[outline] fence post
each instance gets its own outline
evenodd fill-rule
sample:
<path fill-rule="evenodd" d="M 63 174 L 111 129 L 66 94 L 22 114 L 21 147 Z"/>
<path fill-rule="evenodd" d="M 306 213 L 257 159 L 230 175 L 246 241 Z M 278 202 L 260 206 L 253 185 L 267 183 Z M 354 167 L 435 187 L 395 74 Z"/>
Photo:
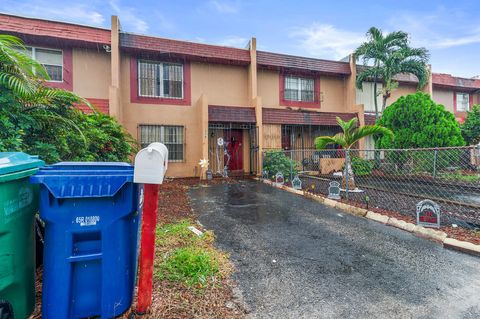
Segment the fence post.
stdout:
<path fill-rule="evenodd" d="M 290 165 L 290 183 L 292 182 L 293 178 L 293 150 L 290 150 L 290 160 L 291 158 Z"/>
<path fill-rule="evenodd" d="M 436 178 L 437 171 L 436 166 L 437 163 L 438 149 L 435 149 L 434 153 L 433 166 L 433 178 Z"/>
<path fill-rule="evenodd" d="M 347 149 L 345 153 L 345 172 L 344 170 L 346 184 L 345 188 L 346 194 L 346 198 L 348 201 L 349 197 L 349 160 L 350 160 L 349 153 L 349 149 Z"/>

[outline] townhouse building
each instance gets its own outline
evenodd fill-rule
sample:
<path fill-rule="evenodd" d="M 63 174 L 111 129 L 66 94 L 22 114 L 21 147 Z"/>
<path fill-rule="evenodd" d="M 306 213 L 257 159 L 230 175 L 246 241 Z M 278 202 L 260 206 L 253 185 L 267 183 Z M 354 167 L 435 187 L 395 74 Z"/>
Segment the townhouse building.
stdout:
<path fill-rule="evenodd" d="M 113 15 L 110 29 L 4 14 L 0 14 L 0 33 L 16 35 L 24 40 L 29 54 L 44 65 L 51 78 L 48 85 L 73 91 L 90 101 L 98 110 L 116 117 L 143 147 L 152 142 L 162 142 L 168 147 L 170 156 L 169 175 L 177 177 L 199 176 L 204 173 L 199 165 L 200 159 L 208 159 L 213 173 L 221 174 L 227 167 L 229 174 L 253 174 L 261 171 L 261 152 L 267 149 L 298 149 L 313 148 L 313 137 L 339 132 L 336 116 L 346 120 L 357 116 L 361 125 L 374 122 L 372 83 L 366 83 L 363 90 L 355 89 L 355 80 L 358 68 L 351 56 L 348 62 L 301 57 L 257 50 L 256 39 L 252 38 L 247 47 L 243 49 L 168 39 L 129 33 L 122 30 L 118 18 Z M 460 122 L 474 103 L 480 103 L 480 80 L 461 78 L 446 74 L 432 73 L 429 82 L 423 90 L 454 113 Z M 388 102 L 393 103 L 398 97 L 417 91 L 416 77 L 403 75 L 398 78 L 399 86 Z M 371 146 L 368 140 L 359 147 Z"/>

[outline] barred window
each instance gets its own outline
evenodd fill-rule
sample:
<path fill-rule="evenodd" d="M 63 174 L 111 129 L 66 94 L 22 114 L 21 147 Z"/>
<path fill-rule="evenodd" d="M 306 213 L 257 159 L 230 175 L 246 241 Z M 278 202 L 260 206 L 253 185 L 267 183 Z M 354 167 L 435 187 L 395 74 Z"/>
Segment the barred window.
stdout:
<path fill-rule="evenodd" d="M 289 76 L 285 76 L 285 85 L 284 100 L 294 101 L 309 102 L 314 102 L 314 79 L 305 78 Z"/>
<path fill-rule="evenodd" d="M 182 126 L 149 125 L 140 125 L 140 143 L 142 148 L 147 147 L 150 143 L 157 142 L 163 143 L 167 148 L 169 152 L 169 161 L 184 161 L 184 127 Z"/>
<path fill-rule="evenodd" d="M 63 50 L 56 50 L 48 49 L 33 47 L 26 47 L 23 53 L 28 55 L 41 64 L 42 64 L 50 78 L 49 81 L 56 82 L 63 82 Z"/>
<path fill-rule="evenodd" d="M 459 112 L 465 112 L 469 111 L 470 107 L 470 97 L 468 93 L 456 93 L 456 110 Z"/>
<path fill-rule="evenodd" d="M 182 99 L 183 97 L 183 65 L 181 64 L 146 61 L 138 61 L 138 92 L 139 96 L 148 97 L 156 97 Z"/>

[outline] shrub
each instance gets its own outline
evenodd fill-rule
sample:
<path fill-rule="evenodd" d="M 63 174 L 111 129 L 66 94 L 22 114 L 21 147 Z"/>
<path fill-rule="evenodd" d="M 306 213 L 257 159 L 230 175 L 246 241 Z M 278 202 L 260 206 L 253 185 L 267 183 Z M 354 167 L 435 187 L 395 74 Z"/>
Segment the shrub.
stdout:
<path fill-rule="evenodd" d="M 360 157 L 352 157 L 351 162 L 352 160 L 352 167 L 353 171 L 356 176 L 365 176 L 370 175 L 374 167 L 375 163 L 371 161 L 366 160 Z"/>
<path fill-rule="evenodd" d="M 291 173 L 293 177 L 298 174 L 298 163 L 286 156 L 283 151 L 279 151 L 275 150 L 276 151 L 266 151 L 263 161 L 263 170 L 268 172 L 270 178 L 279 172 L 283 174 L 285 181 L 289 181 Z"/>
<path fill-rule="evenodd" d="M 100 113 L 85 114 L 73 108 L 69 102 L 50 106 L 27 109 L 17 101 L 11 92 L 0 88 L 0 151 L 20 151 L 37 155 L 48 163 L 63 161 L 129 161 L 129 156 L 135 151 L 136 145 L 134 140 L 114 118 Z"/>
<path fill-rule="evenodd" d="M 453 114 L 445 109 L 443 105 L 436 104 L 427 93 L 420 92 L 401 97 L 391 105 L 386 108 L 378 124 L 391 129 L 396 136 L 393 140 L 387 135 L 378 138 L 377 145 L 380 148 L 426 148 L 433 147 L 464 146 L 465 142 L 461 134 L 460 127 Z"/>
<path fill-rule="evenodd" d="M 471 111 L 467 113 L 467 117 L 466 117 L 465 121 L 461 127 L 462 134 L 466 142 L 471 145 L 475 145 L 480 143 L 480 105 L 474 105 Z"/>

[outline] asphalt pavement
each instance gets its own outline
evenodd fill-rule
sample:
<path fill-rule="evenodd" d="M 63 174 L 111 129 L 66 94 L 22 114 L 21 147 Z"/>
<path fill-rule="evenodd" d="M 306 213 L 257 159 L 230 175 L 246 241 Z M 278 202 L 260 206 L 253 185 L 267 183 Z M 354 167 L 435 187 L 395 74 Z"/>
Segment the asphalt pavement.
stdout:
<path fill-rule="evenodd" d="M 404 231 L 361 218 L 255 181 L 245 181 L 238 184 L 229 184 L 194 188 L 190 192 L 193 207 L 199 214 L 199 220 L 206 228 L 214 230 L 218 247 L 230 253 L 237 270 L 235 276 L 252 318 L 433 318 L 454 318 L 475 319 L 480 318 L 480 258 L 445 249 L 439 244 L 413 235 Z"/>

